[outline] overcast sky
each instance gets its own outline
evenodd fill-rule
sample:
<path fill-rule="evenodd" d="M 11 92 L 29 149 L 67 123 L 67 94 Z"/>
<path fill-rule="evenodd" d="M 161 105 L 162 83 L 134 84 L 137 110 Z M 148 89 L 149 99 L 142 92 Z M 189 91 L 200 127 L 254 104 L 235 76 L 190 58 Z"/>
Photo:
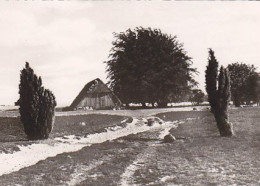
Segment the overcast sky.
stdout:
<path fill-rule="evenodd" d="M 207 64 L 208 48 L 212 48 L 220 64 L 225 66 L 230 63 L 237 62 L 242 62 L 255 65 L 260 67 L 260 4 L 256 2 L 171 2 L 167 1 L 139 2 L 129 1 L 125 2 L 117 1 L 100 2 L 90 1 L 62 1 L 58 2 L 44 1 L 27 2 L 21 1 L 0 1 L 0 8 L 0 105 L 6 104 L 11 105 L 18 99 L 18 88 L 20 72 L 27 60 L 37 74 L 42 76 L 44 86 L 54 92 L 59 106 L 70 104 L 87 82 L 99 78 L 106 82 L 105 66 L 103 62 L 107 60 L 113 39 L 112 32 L 121 32 L 139 26 L 155 28 L 160 28 L 162 32 L 177 36 L 179 41 L 184 43 L 184 48 L 193 59 L 193 67 L 197 68 L 200 73 L 196 78 L 200 84 L 200 88 L 204 88 L 204 72 Z"/>

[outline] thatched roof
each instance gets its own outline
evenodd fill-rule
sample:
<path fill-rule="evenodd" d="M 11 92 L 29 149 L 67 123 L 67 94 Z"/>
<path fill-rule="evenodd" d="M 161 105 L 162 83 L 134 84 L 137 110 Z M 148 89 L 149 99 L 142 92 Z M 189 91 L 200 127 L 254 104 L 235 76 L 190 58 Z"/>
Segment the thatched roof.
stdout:
<path fill-rule="evenodd" d="M 102 96 L 110 94 L 113 101 L 113 102 L 118 104 L 119 106 L 121 103 L 121 102 L 117 96 L 108 88 L 106 84 L 105 84 L 98 78 L 96 79 L 91 81 L 85 85 L 85 86 L 78 95 L 75 99 L 70 106 L 70 108 L 75 108 L 80 102 L 80 101 L 86 97 L 93 97 Z"/>

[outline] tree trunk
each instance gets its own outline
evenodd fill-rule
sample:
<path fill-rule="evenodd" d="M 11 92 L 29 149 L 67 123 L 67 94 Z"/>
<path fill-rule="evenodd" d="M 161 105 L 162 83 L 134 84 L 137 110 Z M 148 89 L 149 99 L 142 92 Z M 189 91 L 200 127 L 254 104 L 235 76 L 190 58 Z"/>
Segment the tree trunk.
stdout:
<path fill-rule="evenodd" d="M 166 108 L 167 106 L 167 102 L 158 102 L 158 107 L 161 108 Z"/>
<path fill-rule="evenodd" d="M 221 136 L 223 136 L 228 137 L 233 136 L 234 132 L 233 133 L 233 128 L 232 123 L 229 123 L 228 120 L 227 110 L 223 110 L 219 109 L 218 111 L 214 113 L 217 124 L 217 126 L 219 130 Z"/>
<path fill-rule="evenodd" d="M 125 106 L 126 104 L 126 109 L 130 109 L 130 103 L 126 103 Z"/>
<path fill-rule="evenodd" d="M 234 104 L 236 107 L 240 107 L 241 103 L 238 97 L 239 96 L 234 96 Z"/>

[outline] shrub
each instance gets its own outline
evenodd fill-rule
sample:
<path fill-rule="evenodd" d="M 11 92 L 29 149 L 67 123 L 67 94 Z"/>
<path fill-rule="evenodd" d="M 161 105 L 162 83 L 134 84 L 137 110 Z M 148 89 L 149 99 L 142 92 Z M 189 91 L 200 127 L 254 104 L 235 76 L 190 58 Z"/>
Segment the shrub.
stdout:
<path fill-rule="evenodd" d="M 53 127 L 56 102 L 55 97 L 51 91 L 43 87 L 41 77 L 37 77 L 34 73 L 33 69 L 30 67 L 28 62 L 26 62 L 25 68 L 21 71 L 20 80 L 19 90 L 20 98 L 18 101 L 20 114 L 20 119 L 24 126 L 24 130 L 29 140 L 47 139 Z"/>

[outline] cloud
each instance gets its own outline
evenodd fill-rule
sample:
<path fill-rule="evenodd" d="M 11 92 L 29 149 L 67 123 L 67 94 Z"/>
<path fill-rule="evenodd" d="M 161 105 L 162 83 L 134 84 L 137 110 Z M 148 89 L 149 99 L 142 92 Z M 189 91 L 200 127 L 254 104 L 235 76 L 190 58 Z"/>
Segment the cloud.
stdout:
<path fill-rule="evenodd" d="M 65 3 L 60 6 L 56 6 L 47 4 L 42 4 L 46 6 L 44 7 L 34 6 L 32 10 L 28 9 L 32 6 L 26 6 L 23 4 L 19 7 L 8 9 L 4 11 L 0 11 L 0 15 L 1 35 L 1 41 L 0 45 L 8 47 L 23 46 L 43 46 L 55 49 L 56 50 L 69 50 L 90 44 L 95 37 L 89 37 L 89 35 L 93 35 L 96 30 L 95 25 L 92 21 L 87 18 L 81 17 L 74 19 L 70 18 L 68 13 L 67 17 L 62 16 L 52 17 L 48 17 L 49 23 L 47 24 L 41 24 L 41 20 L 44 9 L 49 12 L 63 11 L 62 12 L 77 10 L 81 7 L 79 4 L 73 6 L 63 5 L 67 3 Z M 35 12 L 35 10 L 39 10 L 39 12 Z M 52 11 L 49 9 L 53 9 Z"/>
<path fill-rule="evenodd" d="M 254 2 L 247 3 L 241 2 L 166 2 L 162 1 L 136 2 L 121 1 L 117 2 L 75 1 L 19 1 L 11 2 L 0 2 L 0 61 L 1 65 L 0 74 L 2 91 L 0 99 L 0 104 L 12 104 L 18 97 L 19 74 L 24 65 L 25 61 L 29 62 L 37 74 L 42 76 L 44 85 L 55 93 L 59 104 L 70 104 L 74 98 L 87 82 L 98 77 L 105 80 L 105 64 L 102 62 L 106 60 L 112 46 L 113 32 L 121 32 L 137 26 L 159 28 L 166 33 L 178 36 L 179 41 L 184 43 L 184 48 L 193 59 L 193 66 L 199 69 L 200 75 L 196 78 L 201 83 L 200 88 L 204 88 L 204 71 L 207 64 L 208 48 L 213 48 L 221 65 L 239 61 L 259 66 L 259 58 L 260 40 L 258 36 L 260 29 L 259 5 Z"/>

